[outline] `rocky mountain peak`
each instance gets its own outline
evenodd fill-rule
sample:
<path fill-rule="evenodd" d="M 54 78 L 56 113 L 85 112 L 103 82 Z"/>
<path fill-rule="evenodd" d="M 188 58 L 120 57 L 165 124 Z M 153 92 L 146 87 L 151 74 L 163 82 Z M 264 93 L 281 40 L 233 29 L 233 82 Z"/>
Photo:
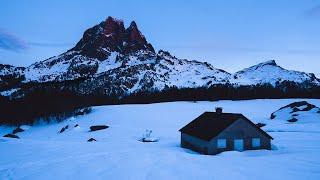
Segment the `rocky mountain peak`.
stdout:
<path fill-rule="evenodd" d="M 146 51 L 150 51 L 154 53 L 154 49 L 150 43 L 148 43 L 146 39 L 139 30 L 136 23 L 133 21 L 127 29 L 125 29 L 123 21 L 114 18 L 109 16 L 105 21 L 85 31 L 85 32 L 82 38 L 72 50 L 81 52 L 79 54 L 92 58 L 97 58 L 98 60 L 102 60 L 106 59 L 110 56 L 111 52 L 118 52 L 125 55 L 127 54 L 134 53 L 141 50 Z"/>
<path fill-rule="evenodd" d="M 135 21 L 133 21 L 129 24 L 131 25 L 126 29 L 126 37 L 124 47 L 125 45 L 125 53 L 129 53 L 134 52 L 140 50 L 145 50 L 153 52 L 155 52 L 154 49 L 151 44 L 147 42 L 146 38 L 144 36 L 139 30 L 137 25 Z"/>
<path fill-rule="evenodd" d="M 127 29 L 128 37 L 128 41 L 131 42 L 145 43 L 146 42 L 145 38 L 141 33 L 138 28 L 135 22 L 136 21 L 132 21 L 130 25 Z"/>
<path fill-rule="evenodd" d="M 120 36 L 125 32 L 124 24 L 122 20 L 118 20 L 110 16 L 106 19 L 104 29 L 104 35 L 109 36 L 114 35 L 119 37 Z"/>
<path fill-rule="evenodd" d="M 275 66 L 279 66 L 277 65 L 275 60 L 269 60 L 258 64 L 257 66 L 259 66 L 260 65 L 261 66 L 268 65 Z"/>

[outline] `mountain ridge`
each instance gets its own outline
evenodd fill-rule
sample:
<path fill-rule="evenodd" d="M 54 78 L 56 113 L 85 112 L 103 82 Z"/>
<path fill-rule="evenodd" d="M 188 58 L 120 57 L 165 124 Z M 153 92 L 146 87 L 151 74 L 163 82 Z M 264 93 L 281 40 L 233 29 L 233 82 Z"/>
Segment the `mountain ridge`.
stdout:
<path fill-rule="evenodd" d="M 231 74 L 226 71 L 213 67 L 210 63 L 193 60 L 179 59 L 167 52 L 162 50 L 155 52 L 154 48 L 140 31 L 135 21 L 132 21 L 129 26 L 125 28 L 123 21 L 109 16 L 106 20 L 88 29 L 84 32 L 83 36 L 75 46 L 64 53 L 33 64 L 24 68 L 11 66 L 9 72 L 5 65 L 0 66 L 0 78 L 5 79 L 10 79 L 16 83 L 11 83 L 14 88 L 18 82 L 22 83 L 27 83 L 34 82 L 38 83 L 49 82 L 59 82 L 68 80 L 75 80 L 81 78 L 90 78 L 97 77 L 106 72 L 112 70 L 123 75 L 123 77 L 129 77 L 135 74 L 125 73 L 129 68 L 134 73 L 134 69 L 140 66 L 140 72 L 145 72 L 142 76 L 148 78 L 145 82 L 151 79 L 160 85 L 158 86 L 151 85 L 153 89 L 162 90 L 165 86 L 183 88 L 209 87 L 213 85 L 222 84 L 230 84 L 234 86 L 245 86 L 267 84 L 275 86 L 282 82 L 288 81 L 296 83 L 305 83 L 318 86 L 320 81 L 314 74 L 284 69 L 276 64 L 275 60 L 266 61 Z M 135 77 L 133 81 L 128 80 L 122 83 L 133 84 L 141 82 L 141 78 Z M 7 90 L 10 86 L 10 82 L 5 86 L 0 86 L 0 91 Z M 136 77 L 140 73 L 136 72 Z M 13 71 L 16 67 L 17 71 Z M 181 74 L 180 78 L 177 74 Z M 139 89 L 146 89 L 142 87 Z"/>
<path fill-rule="evenodd" d="M 136 22 L 132 21 L 126 29 L 123 22 L 109 16 L 106 20 L 90 28 L 84 32 L 83 36 L 74 47 L 59 55 L 34 63 L 27 67 L 16 67 L 9 65 L 0 65 L 0 107 L 0 122 L 13 123 L 29 123 L 38 118 L 65 117 L 71 114 L 75 109 L 95 105 L 134 103 L 148 103 L 170 101 L 187 101 L 233 99 L 231 100 L 247 99 L 270 98 L 320 98 L 320 80 L 314 74 L 288 70 L 281 67 L 273 60 L 266 61 L 231 74 L 208 63 L 194 60 L 180 59 L 163 50 L 156 51 L 139 29 Z"/>

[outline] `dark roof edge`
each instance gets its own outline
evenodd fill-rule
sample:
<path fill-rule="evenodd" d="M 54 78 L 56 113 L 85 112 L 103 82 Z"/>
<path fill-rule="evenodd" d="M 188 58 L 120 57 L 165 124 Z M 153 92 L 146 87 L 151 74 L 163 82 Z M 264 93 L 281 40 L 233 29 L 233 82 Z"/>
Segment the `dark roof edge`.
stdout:
<path fill-rule="evenodd" d="M 193 120 L 191 121 L 187 124 L 178 130 L 178 131 L 183 132 L 181 130 L 185 127 L 192 123 L 192 122 L 196 120 L 203 115 L 207 113 L 214 113 L 216 112 L 206 111 L 204 112 Z M 243 114 L 239 113 L 222 113 L 225 114 L 230 114 L 243 116 Z"/>
<path fill-rule="evenodd" d="M 273 139 L 273 137 L 268 134 L 268 133 L 263 130 L 251 121 L 242 114 L 240 113 L 225 113 L 227 114 L 231 114 L 240 115 L 242 119 L 244 119 L 246 121 L 259 131 L 263 134 L 270 139 L 274 140 Z M 206 113 L 212 113 L 210 112 L 205 112 L 199 116 L 192 121 L 190 122 L 186 125 L 180 129 L 178 130 L 183 133 L 182 129 L 187 126 L 200 117 Z M 228 127 L 234 123 L 235 122 L 239 120 L 238 118 L 237 120 L 236 120 L 229 125 Z M 212 138 L 209 140 L 210 141 Z M 204 140 L 203 138 L 202 140 Z"/>
<path fill-rule="evenodd" d="M 270 139 L 274 140 L 273 139 L 273 137 L 271 136 L 266 132 L 259 127 L 247 118 L 246 117 L 242 115 L 244 120 L 245 120 L 259 131 Z"/>
<path fill-rule="evenodd" d="M 196 120 L 200 117 L 204 115 L 204 114 L 208 112 L 205 112 L 203 113 L 191 121 L 187 124 L 178 130 L 181 132 L 182 132 L 183 127 L 184 128 Z"/>

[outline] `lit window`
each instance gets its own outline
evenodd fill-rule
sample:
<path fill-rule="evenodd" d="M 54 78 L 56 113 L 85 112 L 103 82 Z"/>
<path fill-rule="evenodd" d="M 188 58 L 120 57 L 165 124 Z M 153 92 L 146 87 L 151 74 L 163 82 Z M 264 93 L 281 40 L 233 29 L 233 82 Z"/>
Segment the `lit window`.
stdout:
<path fill-rule="evenodd" d="M 217 147 L 220 148 L 226 148 L 226 139 L 218 139 L 217 142 Z"/>
<path fill-rule="evenodd" d="M 255 148 L 260 147 L 260 138 L 252 138 L 252 147 Z"/>

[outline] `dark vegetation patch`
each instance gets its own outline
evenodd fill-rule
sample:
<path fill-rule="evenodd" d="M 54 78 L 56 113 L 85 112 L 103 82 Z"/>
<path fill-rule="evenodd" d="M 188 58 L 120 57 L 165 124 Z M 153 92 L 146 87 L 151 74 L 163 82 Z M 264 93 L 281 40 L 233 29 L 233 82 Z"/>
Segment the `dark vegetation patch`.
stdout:
<path fill-rule="evenodd" d="M 67 130 L 69 126 L 68 125 L 64 127 L 59 131 L 59 133 L 63 133 L 66 129 Z"/>
<path fill-rule="evenodd" d="M 17 128 L 13 130 L 12 134 L 16 134 L 17 133 L 25 131 L 19 127 L 17 127 Z"/>
<path fill-rule="evenodd" d="M 151 139 L 143 138 L 139 141 L 144 142 L 158 142 L 160 140 L 156 139 Z"/>
<path fill-rule="evenodd" d="M 86 78 L 80 78 L 76 80 L 59 82 L 33 83 L 22 84 L 20 88 L 23 93 L 21 96 L 14 98 L 0 96 L 0 124 L 20 125 L 21 124 L 32 124 L 39 120 L 52 121 L 50 120 L 61 121 L 69 117 L 86 113 L 86 110 L 81 112 L 77 110 L 87 107 L 98 105 L 125 104 L 141 104 L 162 102 L 183 101 L 197 101 L 234 100 L 257 99 L 292 98 L 320 98 L 320 87 L 301 88 L 301 84 L 297 84 L 292 82 L 283 82 L 274 87 L 270 84 L 251 86 L 244 86 L 234 87 L 230 84 L 218 85 L 213 85 L 209 88 L 205 87 L 201 88 L 184 88 L 180 89 L 176 87 L 166 87 L 161 91 L 144 89 L 140 92 L 132 94 L 126 94 L 126 92 L 113 88 L 115 85 L 111 84 L 107 84 L 102 88 L 98 88 L 91 92 L 86 92 L 86 82 L 90 80 Z"/>
<path fill-rule="evenodd" d="M 75 114 L 76 116 L 88 114 L 92 112 L 92 108 L 91 107 L 87 107 L 85 108 L 77 109 L 79 110 L 75 112 Z"/>

